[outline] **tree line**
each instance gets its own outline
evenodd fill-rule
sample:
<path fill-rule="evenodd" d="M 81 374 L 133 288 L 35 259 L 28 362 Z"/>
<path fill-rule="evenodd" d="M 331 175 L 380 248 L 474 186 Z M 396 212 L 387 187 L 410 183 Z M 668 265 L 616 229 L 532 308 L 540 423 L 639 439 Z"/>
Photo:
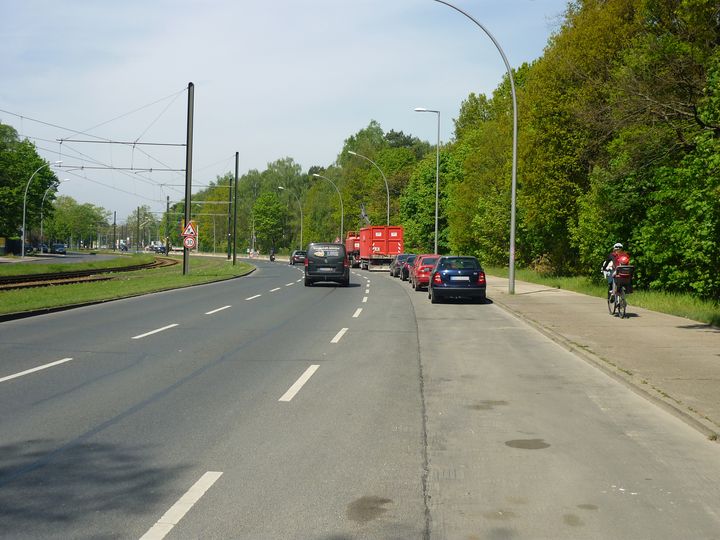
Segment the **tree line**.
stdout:
<path fill-rule="evenodd" d="M 651 289 L 690 292 L 704 298 L 720 298 L 720 9 L 716 0 L 578 0 L 569 2 L 561 23 L 540 57 L 513 70 L 519 106 L 518 184 L 516 258 L 518 265 L 557 275 L 597 275 L 602 261 L 614 242 L 623 242 L 632 255 L 638 286 Z M 390 223 L 404 225 L 407 250 L 428 252 L 433 249 L 435 194 L 435 146 L 402 132 L 386 131 L 372 120 L 367 126 L 347 138 L 331 166 L 314 166 L 305 172 L 290 156 L 270 163 L 264 171 L 250 170 L 238 182 L 238 250 L 295 249 L 314 240 L 333 240 L 341 234 L 339 190 L 345 213 L 344 231 L 355 230 L 367 223 L 385 224 L 387 208 L 385 180 L 374 166 L 351 151 L 373 160 L 384 173 L 390 193 Z M 474 254 L 486 265 L 506 265 L 509 257 L 510 189 L 512 146 L 512 107 L 509 81 L 505 77 L 491 95 L 471 93 L 462 103 L 451 140 L 440 147 L 439 252 Z M 234 187 L 233 173 L 228 173 L 194 196 L 193 214 L 200 225 L 200 249 L 228 247 L 228 189 Z M 177 203 L 158 222 L 156 228 L 178 245 L 183 203 Z"/>

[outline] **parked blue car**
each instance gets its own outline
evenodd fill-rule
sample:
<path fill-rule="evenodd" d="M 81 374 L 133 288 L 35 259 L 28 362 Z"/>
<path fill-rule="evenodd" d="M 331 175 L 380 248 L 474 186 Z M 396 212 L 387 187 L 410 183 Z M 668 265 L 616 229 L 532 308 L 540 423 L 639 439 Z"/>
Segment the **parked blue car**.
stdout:
<path fill-rule="evenodd" d="M 473 301 L 482 302 L 486 300 L 486 276 L 477 258 L 470 256 L 441 256 L 430 274 L 430 281 L 428 287 L 428 296 L 433 304 L 438 303 L 447 298 L 469 299 Z"/>

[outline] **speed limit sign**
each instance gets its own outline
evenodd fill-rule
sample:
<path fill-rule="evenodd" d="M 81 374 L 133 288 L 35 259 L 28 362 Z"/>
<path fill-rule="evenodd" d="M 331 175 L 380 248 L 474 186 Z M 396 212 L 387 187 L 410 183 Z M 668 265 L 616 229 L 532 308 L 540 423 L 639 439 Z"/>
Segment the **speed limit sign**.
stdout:
<path fill-rule="evenodd" d="M 183 241 L 184 247 L 188 249 L 192 249 L 195 248 L 196 242 L 195 237 L 191 236 L 186 236 Z"/>

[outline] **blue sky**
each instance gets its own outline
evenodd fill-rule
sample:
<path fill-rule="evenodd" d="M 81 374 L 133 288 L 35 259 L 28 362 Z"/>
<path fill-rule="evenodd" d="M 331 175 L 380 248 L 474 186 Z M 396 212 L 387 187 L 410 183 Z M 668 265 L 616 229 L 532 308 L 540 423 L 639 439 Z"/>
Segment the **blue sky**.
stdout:
<path fill-rule="evenodd" d="M 42 156 L 49 160 L 63 159 L 63 167 L 98 163 L 155 169 L 152 173 L 88 170 L 56 170 L 57 177 L 71 179 L 60 187 L 60 193 L 116 211 L 120 222 L 142 203 L 161 212 L 166 194 L 174 201 L 183 197 L 183 174 L 158 172 L 157 168 L 184 168 L 183 148 L 128 147 L 56 141 L 73 135 L 72 130 L 111 140 L 184 143 L 187 100 L 183 90 L 191 80 L 195 84 L 194 185 L 201 186 L 234 168 L 234 152 L 240 152 L 240 174 L 252 169 L 263 170 L 270 161 L 290 156 L 306 170 L 313 165 L 328 166 L 334 162 L 346 139 L 375 119 L 386 132 L 392 129 L 435 143 L 437 117 L 412 111 L 419 106 L 441 110 L 441 140 L 449 141 L 462 100 L 471 92 L 491 93 L 501 80 L 506 68 L 490 39 L 466 17 L 434 0 L 156 0 L 113 2 L 106 0 L 0 0 L 0 29 L 4 50 L 0 60 L 0 110 L 0 122 L 14 126 L 21 134 L 34 139 Z M 558 30 L 568 0 L 454 0 L 454 4 L 481 22 L 497 38 L 513 67 L 540 57 L 549 37 Z"/>

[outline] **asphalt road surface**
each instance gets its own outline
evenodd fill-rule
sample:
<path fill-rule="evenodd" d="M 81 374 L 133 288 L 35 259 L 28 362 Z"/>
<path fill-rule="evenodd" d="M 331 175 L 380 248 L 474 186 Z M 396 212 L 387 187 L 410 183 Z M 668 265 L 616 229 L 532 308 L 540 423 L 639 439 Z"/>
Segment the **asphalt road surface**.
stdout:
<path fill-rule="evenodd" d="M 348 289 L 332 285 L 302 286 L 302 268 L 257 261 L 258 271 L 244 278 L 0 324 L 0 538 L 82 538 L 399 539 L 446 538 L 720 538 L 720 464 L 717 446 L 492 304 L 430 304 L 426 297 L 384 273 L 355 272 Z"/>

